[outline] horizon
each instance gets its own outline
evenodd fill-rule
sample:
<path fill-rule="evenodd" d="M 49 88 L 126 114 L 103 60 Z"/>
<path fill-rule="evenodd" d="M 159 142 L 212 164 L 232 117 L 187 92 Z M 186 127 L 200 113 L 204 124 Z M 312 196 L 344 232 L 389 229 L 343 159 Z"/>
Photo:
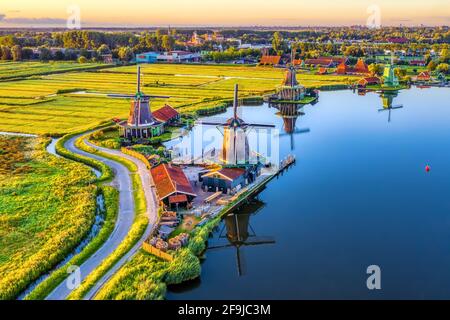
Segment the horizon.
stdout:
<path fill-rule="evenodd" d="M 27 0 L 17 0 L 11 3 L 5 3 L 0 10 L 0 28 L 58 28 L 65 27 L 72 14 L 78 14 L 82 28 L 153 28 L 170 26 L 182 28 L 197 27 L 222 27 L 226 28 L 235 27 L 344 27 L 365 25 L 372 14 L 379 14 L 380 26 L 389 27 L 403 26 L 407 27 L 418 26 L 446 26 L 450 24 L 450 6 L 446 5 L 444 0 L 431 0 L 426 3 L 419 0 L 399 0 L 394 2 L 386 0 L 373 1 L 365 0 L 358 1 L 344 0 L 337 1 L 321 0 L 311 2 L 291 0 L 280 0 L 275 4 L 261 1 L 249 0 L 244 3 L 237 0 L 220 1 L 210 4 L 205 0 L 193 0 L 188 3 L 182 0 L 173 0 L 169 7 L 163 0 L 154 0 L 150 3 L 139 0 L 130 0 L 125 7 L 121 1 L 115 0 L 106 1 L 70 0 L 53 1 L 45 0 L 38 2 Z"/>

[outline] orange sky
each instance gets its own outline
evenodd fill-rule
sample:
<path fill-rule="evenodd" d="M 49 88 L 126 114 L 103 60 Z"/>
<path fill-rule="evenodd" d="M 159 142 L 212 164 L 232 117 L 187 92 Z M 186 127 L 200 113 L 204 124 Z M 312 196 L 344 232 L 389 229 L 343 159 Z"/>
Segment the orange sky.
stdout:
<path fill-rule="evenodd" d="M 373 4 L 379 5 L 382 25 L 417 25 L 421 24 L 430 25 L 450 25 L 450 0 L 304 0 L 157 0 L 18 0 L 0 0 L 0 26 L 29 26 L 64 25 L 68 15 L 67 10 L 71 4 L 76 4 L 80 9 L 82 26 L 126 26 L 209 25 L 239 26 L 252 25 L 340 25 L 365 24 L 369 15 L 367 8 Z"/>

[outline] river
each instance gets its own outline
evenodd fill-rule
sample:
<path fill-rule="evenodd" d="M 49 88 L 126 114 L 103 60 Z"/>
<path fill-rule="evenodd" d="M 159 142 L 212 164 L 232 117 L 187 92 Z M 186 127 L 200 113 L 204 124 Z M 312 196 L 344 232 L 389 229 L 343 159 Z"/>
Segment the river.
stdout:
<path fill-rule="evenodd" d="M 296 134 L 280 134 L 279 147 L 280 158 L 292 153 L 297 157 L 296 165 L 268 184 L 267 188 L 250 204 L 240 209 L 236 216 L 230 216 L 214 233 L 209 242 L 199 279 L 169 288 L 167 299 L 432 299 L 450 299 L 450 130 L 450 90 L 446 88 L 412 89 L 399 92 L 397 96 L 381 96 L 377 93 L 368 93 L 363 96 L 349 91 L 321 92 L 318 104 L 305 106 L 296 120 Z M 241 117 L 248 122 L 274 123 L 281 133 L 292 124 L 292 118 L 283 121 L 276 108 L 263 105 L 259 107 L 241 107 Z M 371 265 L 378 265 L 381 271 L 381 290 L 367 290 L 367 267 Z M 232 241 L 237 222 L 241 238 L 239 242 Z M 230 117 L 233 110 L 228 110 L 224 117 Z M 426 172 L 427 164 L 431 170 Z"/>

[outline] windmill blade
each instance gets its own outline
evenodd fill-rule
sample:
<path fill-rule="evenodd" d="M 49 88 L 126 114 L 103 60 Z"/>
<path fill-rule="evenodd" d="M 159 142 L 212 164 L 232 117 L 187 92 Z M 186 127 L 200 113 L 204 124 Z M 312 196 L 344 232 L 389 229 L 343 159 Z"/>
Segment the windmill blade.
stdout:
<path fill-rule="evenodd" d="M 248 246 L 262 245 L 269 244 L 275 244 L 276 242 L 274 238 L 273 237 L 265 236 L 256 236 L 249 238 L 252 240 L 249 240 L 245 241 L 243 245 Z"/>
<path fill-rule="evenodd" d="M 227 124 L 223 122 L 218 122 L 202 121 L 197 121 L 194 123 L 202 125 L 219 126 L 226 126 Z"/>
<path fill-rule="evenodd" d="M 308 132 L 312 131 L 308 128 L 302 129 L 298 129 L 296 128 L 294 132 L 290 133 L 281 133 L 278 135 L 279 137 L 290 136 L 298 134 L 310 133 Z"/>
<path fill-rule="evenodd" d="M 245 257 L 243 250 L 243 248 L 237 247 L 236 248 L 236 255 L 237 261 L 238 275 L 241 276 L 245 275 L 246 273 L 247 267 L 246 267 L 247 265 Z"/>
<path fill-rule="evenodd" d="M 227 243 L 227 244 L 211 246 L 208 247 L 207 250 L 219 250 L 228 248 L 233 247 L 235 246 L 231 243 Z"/>
<path fill-rule="evenodd" d="M 380 112 L 390 110 L 403 109 L 403 108 L 402 104 L 401 106 L 395 106 L 387 108 L 379 109 L 378 108 L 378 112 Z"/>
<path fill-rule="evenodd" d="M 136 95 L 122 94 L 108 94 L 107 97 L 114 98 L 134 98 L 135 96 Z"/>
<path fill-rule="evenodd" d="M 246 124 L 249 126 L 253 127 L 257 128 L 255 127 L 264 128 L 275 128 L 275 125 L 267 124 L 258 124 L 252 123 L 250 124 Z"/>
<path fill-rule="evenodd" d="M 144 97 L 147 97 L 153 99 L 167 99 L 171 98 L 170 96 L 166 96 L 152 95 L 144 95 Z"/>

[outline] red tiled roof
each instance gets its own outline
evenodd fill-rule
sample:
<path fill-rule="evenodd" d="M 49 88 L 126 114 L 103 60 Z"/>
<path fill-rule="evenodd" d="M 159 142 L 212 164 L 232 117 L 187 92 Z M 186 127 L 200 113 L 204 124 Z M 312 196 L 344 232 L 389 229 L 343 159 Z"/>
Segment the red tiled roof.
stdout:
<path fill-rule="evenodd" d="M 157 119 L 158 121 L 163 122 L 167 122 L 176 118 L 179 114 L 175 109 L 170 106 L 166 104 L 161 108 L 153 112 L 153 117 Z"/>
<path fill-rule="evenodd" d="M 328 56 L 330 57 L 323 56 L 325 57 L 320 57 L 317 59 L 322 59 L 327 60 L 331 59 L 332 61 L 332 62 L 340 64 L 341 63 L 345 63 L 348 59 L 345 57 Z"/>
<path fill-rule="evenodd" d="M 326 66 L 330 66 L 333 62 L 334 61 L 330 58 L 324 58 L 320 59 L 320 58 L 318 59 L 306 59 L 305 64 L 315 65 Z"/>
<path fill-rule="evenodd" d="M 179 203 L 188 202 L 188 199 L 186 195 L 184 194 L 180 194 L 178 195 L 174 195 L 169 197 L 169 202 L 170 204 L 175 203 Z"/>
<path fill-rule="evenodd" d="M 268 56 L 266 55 L 261 57 L 260 64 L 271 65 L 278 65 L 280 63 L 281 57 L 282 56 Z"/>
<path fill-rule="evenodd" d="M 167 164 L 161 164 L 157 166 L 150 169 L 160 200 L 162 200 L 171 195 L 175 193 L 181 193 L 189 195 L 196 196 L 192 187 L 189 181 L 181 168 L 176 166 L 172 166 Z"/>
<path fill-rule="evenodd" d="M 303 60 L 299 59 L 294 59 L 293 62 L 294 65 L 301 65 Z"/>
<path fill-rule="evenodd" d="M 355 66 L 354 69 L 356 72 L 361 73 L 368 73 L 369 71 L 367 66 L 363 60 L 362 59 L 358 59 L 358 61 Z"/>

